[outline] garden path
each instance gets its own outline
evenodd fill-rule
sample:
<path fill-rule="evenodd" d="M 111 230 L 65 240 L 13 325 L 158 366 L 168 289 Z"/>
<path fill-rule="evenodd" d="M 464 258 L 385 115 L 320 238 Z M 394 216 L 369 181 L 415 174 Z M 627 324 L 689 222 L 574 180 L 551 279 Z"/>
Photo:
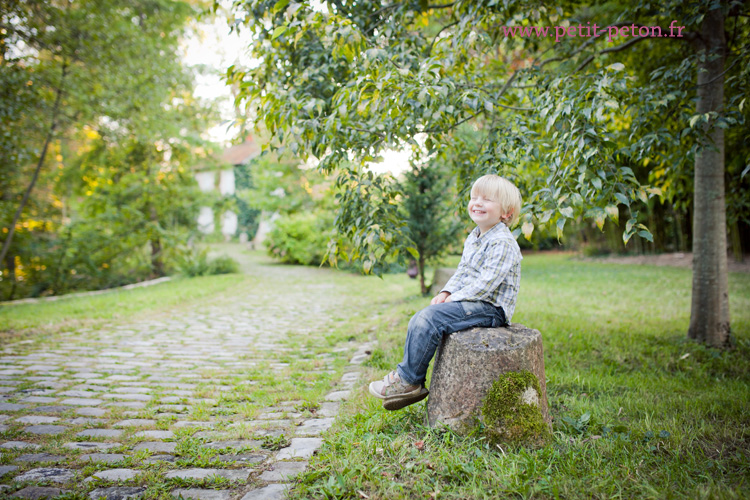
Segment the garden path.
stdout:
<path fill-rule="evenodd" d="M 242 267 L 251 277 L 242 293 L 223 301 L 210 301 L 184 315 L 168 314 L 122 323 L 103 329 L 76 330 L 43 346 L 5 345 L 0 354 L 0 495 L 37 498 L 75 492 L 82 498 L 183 498 L 241 500 L 284 498 L 284 490 L 322 444 L 321 433 L 328 429 L 358 378 L 357 365 L 366 358 L 370 345 L 344 342 L 323 351 L 314 347 L 327 345 L 325 337 L 343 304 L 352 304 L 351 290 L 325 279 L 327 270 L 266 264 Z M 344 374 L 336 384 L 342 366 Z"/>

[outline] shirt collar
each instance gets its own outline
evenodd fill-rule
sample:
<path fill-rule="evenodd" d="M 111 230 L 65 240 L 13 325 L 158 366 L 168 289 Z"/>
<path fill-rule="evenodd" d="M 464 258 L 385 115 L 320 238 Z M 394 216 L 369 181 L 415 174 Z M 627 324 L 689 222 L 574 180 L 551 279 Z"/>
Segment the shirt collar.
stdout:
<path fill-rule="evenodd" d="M 498 222 L 498 223 L 481 236 L 483 238 L 487 238 L 489 234 L 490 236 L 498 232 L 502 232 L 503 228 L 507 226 L 502 222 Z M 471 233 L 479 240 L 480 237 L 480 229 L 478 225 Z"/>

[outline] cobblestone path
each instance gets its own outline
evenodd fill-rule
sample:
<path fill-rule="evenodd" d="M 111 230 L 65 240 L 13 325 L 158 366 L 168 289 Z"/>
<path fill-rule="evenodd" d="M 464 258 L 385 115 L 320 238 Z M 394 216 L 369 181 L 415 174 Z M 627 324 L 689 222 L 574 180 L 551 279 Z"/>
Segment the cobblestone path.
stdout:
<path fill-rule="evenodd" d="M 67 333 L 43 346 L 29 347 L 22 342 L 1 347 L 0 359 L 0 497 L 40 498 L 75 493 L 81 498 L 127 498 L 266 499 L 285 498 L 284 491 L 322 443 L 321 434 L 331 426 L 341 403 L 358 379 L 357 364 L 365 359 L 369 345 L 332 341 L 328 336 L 343 308 L 351 308 L 358 300 L 351 290 L 329 279 L 331 271 L 260 265 L 250 270 L 248 282 L 236 296 L 208 302 L 188 313 L 170 313 L 96 329 Z"/>

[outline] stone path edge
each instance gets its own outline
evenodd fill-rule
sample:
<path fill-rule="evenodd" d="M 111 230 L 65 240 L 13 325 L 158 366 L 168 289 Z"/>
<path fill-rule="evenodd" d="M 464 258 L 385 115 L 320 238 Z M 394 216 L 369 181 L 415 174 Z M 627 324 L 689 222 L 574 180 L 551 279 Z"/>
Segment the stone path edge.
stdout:
<path fill-rule="evenodd" d="M 18 300 L 0 302 L 0 306 L 10 306 L 24 304 L 55 301 L 70 298 L 98 295 L 123 290 L 127 290 L 155 285 L 172 280 L 171 275 L 159 278 L 130 284 L 118 287 L 109 288 L 107 289 L 73 293 L 61 295 L 57 295 L 45 297 L 20 299 Z"/>

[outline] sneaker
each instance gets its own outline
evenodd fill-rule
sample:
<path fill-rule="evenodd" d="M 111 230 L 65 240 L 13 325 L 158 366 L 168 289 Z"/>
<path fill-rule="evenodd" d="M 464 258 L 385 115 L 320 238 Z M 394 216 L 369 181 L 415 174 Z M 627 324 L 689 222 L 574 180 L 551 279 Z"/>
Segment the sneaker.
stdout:
<path fill-rule="evenodd" d="M 408 384 L 403 381 L 395 370 L 385 376 L 383 380 L 375 381 L 369 384 L 369 393 L 380 399 L 384 400 L 383 407 L 388 410 L 397 410 L 422 400 L 430 393 L 423 385 L 414 385 Z"/>

